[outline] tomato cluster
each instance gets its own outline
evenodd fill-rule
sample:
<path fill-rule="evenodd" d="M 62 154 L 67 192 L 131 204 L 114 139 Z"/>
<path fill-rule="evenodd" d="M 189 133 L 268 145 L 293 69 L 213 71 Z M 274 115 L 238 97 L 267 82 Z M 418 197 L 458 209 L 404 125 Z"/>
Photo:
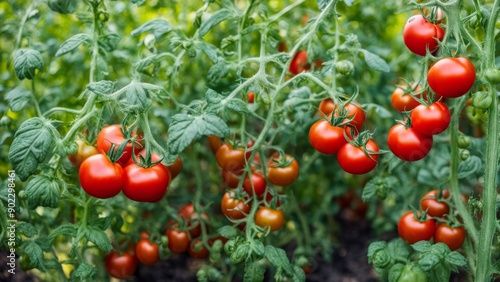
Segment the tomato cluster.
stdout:
<path fill-rule="evenodd" d="M 369 172 L 377 166 L 379 147 L 372 138 L 365 132 L 359 133 L 364 124 L 366 117 L 365 112 L 357 102 L 351 102 L 339 107 L 335 103 L 332 99 L 328 98 L 321 102 L 318 108 L 320 114 L 324 118 L 317 121 L 312 125 L 309 131 L 309 140 L 313 148 L 321 153 L 330 155 L 337 154 L 337 160 L 342 169 L 347 172 L 353 174 L 364 174 Z"/>
<path fill-rule="evenodd" d="M 121 125 L 112 125 L 102 128 L 97 138 L 97 148 L 80 141 L 79 148 L 76 154 L 69 157 L 77 168 L 80 161 L 79 171 L 80 184 L 85 192 L 94 197 L 104 199 L 114 197 L 122 191 L 125 196 L 132 200 L 140 202 L 158 202 L 166 193 L 170 182 L 182 169 L 182 162 L 179 157 L 173 164 L 166 166 L 160 163 L 161 159 L 157 154 L 151 153 L 150 160 L 146 160 L 146 150 L 142 150 L 137 156 L 132 157 L 133 151 L 143 146 L 136 139 L 135 133 L 130 134 L 134 137 L 130 140 L 124 137 Z"/>
<path fill-rule="evenodd" d="M 433 238 L 435 243 L 441 242 L 447 245 L 451 250 L 455 250 L 461 247 L 466 237 L 466 232 L 464 227 L 458 224 L 451 222 L 449 199 L 450 194 L 449 190 L 440 191 L 438 190 L 431 190 L 421 198 L 420 205 L 422 212 L 416 211 L 417 212 L 410 211 L 404 214 L 400 219 L 398 223 L 398 232 L 401 238 L 407 242 L 413 244 L 422 240 L 430 240 Z M 462 200 L 467 202 L 467 197 L 462 194 Z"/>

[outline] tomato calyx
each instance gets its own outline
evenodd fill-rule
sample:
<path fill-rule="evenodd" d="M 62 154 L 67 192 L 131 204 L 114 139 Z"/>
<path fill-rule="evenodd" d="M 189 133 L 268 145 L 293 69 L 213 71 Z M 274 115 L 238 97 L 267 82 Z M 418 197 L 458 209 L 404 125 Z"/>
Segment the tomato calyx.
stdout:
<path fill-rule="evenodd" d="M 373 133 L 367 130 L 364 131 L 356 134 L 356 128 L 354 126 L 350 126 L 348 127 L 352 129 L 349 132 L 348 130 L 344 131 L 344 136 L 348 143 L 352 145 L 353 146 L 361 148 L 363 152 L 367 157 L 376 162 L 378 161 L 371 156 L 372 155 L 378 155 L 383 154 L 388 152 L 385 150 L 374 151 L 368 150 L 366 144 L 367 146 L 368 141 L 372 139 Z M 354 132 L 355 134 L 351 134 Z"/>
<path fill-rule="evenodd" d="M 292 157 L 286 154 L 282 151 L 279 151 L 277 159 L 275 155 L 272 156 L 271 160 L 274 164 L 269 167 L 278 168 L 285 168 L 291 165 L 295 158 Z"/>
<path fill-rule="evenodd" d="M 140 153 L 136 154 L 134 146 L 132 150 L 131 160 L 138 166 L 143 168 L 147 168 L 152 167 L 162 162 L 164 158 L 157 155 L 153 156 L 154 154 L 150 149 L 148 146 L 146 149 L 145 157 L 144 155 Z M 159 160 L 155 161 L 152 160 L 156 158 L 154 157 L 159 157 Z"/>

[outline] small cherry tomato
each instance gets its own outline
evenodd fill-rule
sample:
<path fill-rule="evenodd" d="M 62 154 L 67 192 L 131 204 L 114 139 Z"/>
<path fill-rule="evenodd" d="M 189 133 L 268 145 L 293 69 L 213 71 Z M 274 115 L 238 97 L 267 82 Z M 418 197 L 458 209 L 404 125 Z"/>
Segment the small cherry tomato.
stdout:
<path fill-rule="evenodd" d="M 282 211 L 280 210 L 276 210 L 265 207 L 260 207 L 256 214 L 255 215 L 255 224 L 265 229 L 265 231 L 268 227 L 271 233 L 272 232 L 279 230 L 283 225 L 284 221 L 284 216 Z"/>
<path fill-rule="evenodd" d="M 398 232 L 401 238 L 410 244 L 413 244 L 419 241 L 425 240 L 429 240 L 433 237 L 435 229 L 435 221 L 427 215 L 425 219 L 421 220 L 416 219 L 413 211 L 409 211 L 403 215 L 400 219 L 398 223 Z"/>
<path fill-rule="evenodd" d="M 311 69 L 311 65 L 308 61 L 308 57 L 307 52 L 308 51 L 302 50 L 296 53 L 291 62 L 289 68 L 290 73 L 294 75 L 296 75 L 305 71 L 309 71 Z"/>
<path fill-rule="evenodd" d="M 156 202 L 160 201 L 166 193 L 170 180 L 170 175 L 166 168 L 161 164 L 159 163 L 148 168 L 141 167 L 134 163 L 125 167 L 124 172 L 124 177 L 125 181 L 123 189 L 123 193 L 130 199 L 139 202 Z"/>
<path fill-rule="evenodd" d="M 337 155 L 337 160 L 342 169 L 347 172 L 351 174 L 364 174 L 369 172 L 373 170 L 376 166 L 378 162 L 378 157 L 379 148 L 377 144 L 371 139 L 369 139 L 365 146 L 368 154 L 365 154 L 364 149 L 349 143 L 344 144 L 340 149 Z"/>
<path fill-rule="evenodd" d="M 434 235 L 434 242 L 436 243 L 440 242 L 444 243 L 453 251 L 459 249 L 465 240 L 466 234 L 464 227 L 452 227 L 447 224 L 442 223 L 437 226 Z"/>
<path fill-rule="evenodd" d="M 190 245 L 190 242 L 188 232 L 179 230 L 177 226 L 173 226 L 168 228 L 167 229 L 165 235 L 167 236 L 168 240 L 168 248 L 173 252 L 178 254 L 183 253 L 187 251 Z"/>
<path fill-rule="evenodd" d="M 247 93 L 247 100 L 249 104 L 254 103 L 255 97 L 255 92 L 253 91 L 251 91 Z"/>
<path fill-rule="evenodd" d="M 314 148 L 321 153 L 326 154 L 336 154 L 340 149 L 343 145 L 347 143 L 344 133 L 345 129 L 342 127 L 336 126 L 331 124 L 330 121 L 322 119 L 315 122 L 311 127 L 309 131 L 309 140 L 313 148 Z"/>
<path fill-rule="evenodd" d="M 476 74 L 475 67 L 469 59 L 462 57 L 456 58 L 444 58 L 436 62 L 428 71 L 427 80 L 430 87 L 436 94 L 448 98 L 456 98 L 465 95 L 472 87 L 476 78 Z"/>
<path fill-rule="evenodd" d="M 391 151 L 399 158 L 405 161 L 415 161 L 423 159 L 428 154 L 432 147 L 433 143 L 433 137 L 420 134 L 415 129 L 410 127 L 406 127 L 402 124 L 395 124 L 390 130 L 388 134 L 388 145 Z"/>
<path fill-rule="evenodd" d="M 414 94 L 417 98 L 426 97 L 426 93 L 419 93 L 422 91 L 422 87 L 419 85 L 415 87 L 415 83 L 413 83 L 411 89 L 416 88 L 410 92 L 412 93 L 405 92 L 405 89 L 398 87 L 394 90 L 391 96 L 391 104 L 395 110 L 400 112 L 411 111 L 421 104 L 410 94 L 416 92 L 419 94 Z M 406 85 L 402 86 L 405 87 Z"/>
<path fill-rule="evenodd" d="M 216 160 L 219 166 L 225 171 L 239 171 L 244 167 L 245 163 L 245 153 L 244 149 L 240 148 L 234 149 L 228 144 L 223 144 L 217 151 L 216 156 Z"/>
<path fill-rule="evenodd" d="M 443 217 L 450 213 L 450 208 L 448 204 L 442 200 L 439 196 L 439 190 L 431 190 L 422 197 L 420 204 L 422 211 L 426 211 L 429 216 L 436 217 Z M 443 196 L 445 195 L 441 195 L 443 199 L 448 198 Z"/>
<path fill-rule="evenodd" d="M 132 255 L 128 253 L 124 253 L 120 255 L 115 251 L 113 251 L 106 256 L 105 263 L 106 269 L 109 275 L 115 278 L 120 279 L 130 279 L 134 274 L 136 270 L 137 266 L 137 259 Z"/>
<path fill-rule="evenodd" d="M 410 51 L 416 54 L 421 56 L 425 56 L 427 48 L 431 53 L 436 52 L 439 46 L 437 42 L 442 40 L 444 36 L 444 30 L 438 25 L 429 22 L 421 15 L 415 15 L 410 17 L 405 25 L 403 32 L 403 38 L 406 45 Z"/>
<path fill-rule="evenodd" d="M 203 259 L 208 258 L 210 254 L 208 250 L 200 239 L 197 239 L 191 243 L 189 248 L 188 251 L 189 255 L 194 258 L 199 259 Z"/>
<path fill-rule="evenodd" d="M 150 242 L 148 238 L 143 238 L 137 243 L 135 251 L 136 252 L 136 256 L 139 261 L 140 262 L 145 265 L 151 265 L 155 263 L 159 260 L 159 247 L 157 244 Z"/>
<path fill-rule="evenodd" d="M 125 182 L 124 170 L 122 168 L 118 163 L 111 163 L 107 156 L 102 154 L 96 154 L 85 159 L 82 163 L 79 169 L 79 177 L 81 186 L 86 193 L 94 197 L 104 199 L 116 196 L 124 188 Z"/>
<path fill-rule="evenodd" d="M 246 217 L 250 211 L 250 205 L 247 203 L 245 203 L 245 199 L 236 197 L 236 193 L 233 191 L 227 191 L 224 195 L 221 201 L 221 209 L 224 214 L 230 219 L 241 219 Z"/>
<path fill-rule="evenodd" d="M 279 163 L 284 161 L 280 159 L 275 161 L 272 157 L 270 161 L 269 160 L 267 175 L 269 182 L 275 185 L 282 186 L 287 186 L 293 184 L 299 176 L 299 167 L 298 162 L 289 155 L 286 155 L 286 159 L 281 167 Z"/>
<path fill-rule="evenodd" d="M 450 123 L 451 119 L 451 114 L 449 108 L 443 103 L 439 102 L 435 102 L 427 106 L 425 105 L 420 105 L 415 108 L 411 113 L 412 128 L 416 131 L 423 135 L 435 135 L 441 133 L 447 129 Z"/>
<path fill-rule="evenodd" d="M 78 147 L 77 151 L 75 154 L 68 156 L 68 160 L 77 168 L 79 168 L 82 162 L 89 157 L 98 154 L 97 148 L 96 147 L 86 143 L 86 141 L 80 138 L 75 141 L 77 143 Z"/>
<path fill-rule="evenodd" d="M 103 127 L 99 133 L 97 137 L 97 149 L 99 153 L 107 154 L 110 149 L 112 144 L 115 144 L 115 150 L 125 141 L 125 137 L 123 136 L 122 129 L 121 125 L 116 124 Z M 118 161 L 122 166 L 125 166 L 129 160 L 132 154 L 133 148 L 133 143 L 129 141 L 125 147 L 122 155 Z M 136 142 L 136 147 L 142 148 L 139 142 Z M 136 136 L 133 133 L 132 136 Z M 140 139 L 140 135 L 138 138 Z"/>
<path fill-rule="evenodd" d="M 249 196 L 253 196 L 255 191 L 255 194 L 259 197 L 263 195 L 266 190 L 266 186 L 267 186 L 265 178 L 261 173 L 257 172 L 253 172 L 249 175 L 245 176 L 243 184 L 243 187 L 248 194 Z"/>

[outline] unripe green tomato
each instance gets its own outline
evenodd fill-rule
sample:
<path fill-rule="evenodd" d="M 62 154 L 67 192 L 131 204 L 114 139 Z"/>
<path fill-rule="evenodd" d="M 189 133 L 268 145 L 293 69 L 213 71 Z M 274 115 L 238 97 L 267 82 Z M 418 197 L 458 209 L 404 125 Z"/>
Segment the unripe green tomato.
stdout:
<path fill-rule="evenodd" d="M 32 264 L 31 266 L 31 261 L 28 255 L 24 254 L 19 258 L 19 264 L 22 270 L 27 271 L 33 269 Z"/>
<path fill-rule="evenodd" d="M 500 70 L 495 68 L 488 68 L 485 72 L 485 77 L 487 80 L 489 82 L 493 84 L 499 84 L 500 82 Z"/>
<path fill-rule="evenodd" d="M 472 106 L 476 108 L 483 109 L 488 109 L 493 101 L 493 99 L 489 92 L 485 91 L 480 91 L 475 93 L 473 98 L 472 99 Z"/>
<path fill-rule="evenodd" d="M 459 149 L 459 155 L 461 160 L 463 161 L 467 160 L 470 156 L 470 151 L 467 149 Z"/>
<path fill-rule="evenodd" d="M 471 138 L 469 136 L 462 134 L 461 133 L 458 137 L 458 147 L 462 149 L 468 148 L 469 147 L 471 142 Z"/>
<path fill-rule="evenodd" d="M 236 246 L 235 247 L 236 241 L 232 239 L 226 242 L 224 246 L 224 251 L 227 255 L 231 255 L 234 251 Z"/>
<path fill-rule="evenodd" d="M 354 67 L 353 63 L 347 60 L 341 60 L 343 61 L 338 61 L 335 65 L 336 71 L 341 74 L 344 75 L 349 75 L 353 73 L 354 71 Z"/>
<path fill-rule="evenodd" d="M 195 47 L 191 46 L 193 47 L 191 47 L 187 49 L 187 54 L 189 58 L 195 58 L 196 56 L 196 51 Z"/>
<path fill-rule="evenodd" d="M 401 275 L 397 281 L 400 282 L 427 282 L 428 278 L 425 272 L 424 272 L 417 266 L 407 265 L 403 270 Z"/>
<path fill-rule="evenodd" d="M 104 11 L 100 11 L 102 12 L 99 12 L 99 20 L 102 22 L 107 22 L 109 19 L 109 13 Z"/>

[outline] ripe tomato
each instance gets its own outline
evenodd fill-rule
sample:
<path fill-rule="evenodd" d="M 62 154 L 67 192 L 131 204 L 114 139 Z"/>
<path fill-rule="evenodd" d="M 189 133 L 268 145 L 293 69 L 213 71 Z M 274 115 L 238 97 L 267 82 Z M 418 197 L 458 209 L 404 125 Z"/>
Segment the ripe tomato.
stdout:
<path fill-rule="evenodd" d="M 438 25 L 429 22 L 421 15 L 415 15 L 410 17 L 405 25 L 403 32 L 403 38 L 406 45 L 410 51 L 418 55 L 422 56 L 426 56 L 426 49 L 428 49 L 431 53 L 436 52 L 439 46 L 437 42 L 442 40 L 444 36 L 444 32 L 442 28 Z"/>
<path fill-rule="evenodd" d="M 247 93 L 247 99 L 248 103 L 254 103 L 255 98 L 255 94 L 254 91 L 251 91 Z"/>
<path fill-rule="evenodd" d="M 199 259 L 204 259 L 208 257 L 209 257 L 210 254 L 208 250 L 200 239 L 197 239 L 191 243 L 189 249 L 188 248 L 188 253 L 191 257 Z"/>
<path fill-rule="evenodd" d="M 196 238 L 200 236 L 202 232 L 200 222 L 203 219 L 208 220 L 208 216 L 206 213 L 202 213 L 201 216 L 196 212 L 195 213 L 194 205 L 191 203 L 187 203 L 179 209 L 178 214 L 180 218 L 186 222 L 187 222 L 187 227 L 189 231 L 191 238 Z"/>
<path fill-rule="evenodd" d="M 217 151 L 216 156 L 216 160 L 219 166 L 225 171 L 236 171 L 240 170 L 244 167 L 245 163 L 245 153 L 244 149 L 240 148 L 234 149 L 228 144 L 223 144 Z"/>
<path fill-rule="evenodd" d="M 344 144 L 340 149 L 337 155 L 337 160 L 342 169 L 347 172 L 351 174 L 364 174 L 369 172 L 373 170 L 376 166 L 378 162 L 378 154 L 374 154 L 370 152 L 379 152 L 379 148 L 377 144 L 371 138 L 366 144 L 366 150 L 370 153 L 369 156 L 365 154 L 362 147 L 355 146 L 349 143 Z"/>
<path fill-rule="evenodd" d="M 121 129 L 122 129 L 121 125 L 115 124 L 116 125 L 111 125 L 103 127 L 97 137 L 97 146 L 98 152 L 102 153 L 107 154 L 110 149 L 112 144 L 115 144 L 115 151 L 124 141 L 125 143 L 125 138 L 122 133 Z M 124 149 L 123 154 L 118 161 L 122 166 L 125 166 L 129 160 L 132 154 L 133 148 L 133 144 L 129 141 Z M 136 147 L 143 147 L 139 144 L 136 144 Z M 133 136 L 136 134 L 132 134 Z"/>
<path fill-rule="evenodd" d="M 124 171 L 118 163 L 113 164 L 106 155 L 100 154 L 96 154 L 84 160 L 81 165 L 79 171 L 79 175 L 80 183 L 85 192 L 94 197 L 104 199 L 116 196 L 123 188 L 125 184 L 125 180 Z"/>
<path fill-rule="evenodd" d="M 266 182 L 265 178 L 261 173 L 257 172 L 254 172 L 249 175 L 245 176 L 243 184 L 243 187 L 248 194 L 248 195 L 253 196 L 255 191 L 255 194 L 259 197 L 263 195 L 266 190 L 267 183 Z"/>
<path fill-rule="evenodd" d="M 443 103 L 439 102 L 435 102 L 428 106 L 424 105 L 420 105 L 415 108 L 411 113 L 412 128 L 419 133 L 423 135 L 435 135 L 441 133 L 447 129 L 450 123 L 451 119 L 451 114 L 449 108 Z"/>
<path fill-rule="evenodd" d="M 430 87 L 436 94 L 448 98 L 457 98 L 467 93 L 472 87 L 476 78 L 476 72 L 473 64 L 467 58 L 461 57 L 456 58 L 444 58 L 435 63 L 429 70 L 427 80 Z"/>
<path fill-rule="evenodd" d="M 96 147 L 86 143 L 85 140 L 78 138 L 75 142 L 77 143 L 78 147 L 77 151 L 75 154 L 68 156 L 68 160 L 77 168 L 79 168 L 82 162 L 89 157 L 98 154 L 97 148 Z"/>
<path fill-rule="evenodd" d="M 433 217 L 444 217 L 445 215 L 449 214 L 450 210 L 449 205 L 440 198 L 439 197 L 439 190 L 431 190 L 423 196 L 420 202 L 421 209 L 424 211 L 427 211 L 427 214 Z M 443 192 L 443 199 L 448 197 L 444 197 L 444 193 Z"/>
<path fill-rule="evenodd" d="M 170 174 L 170 178 L 173 179 L 181 172 L 183 167 L 183 163 L 180 157 L 178 157 L 172 164 L 164 166 L 168 171 Z M 162 158 L 157 154 L 153 152 L 151 152 L 151 162 L 157 162 L 161 160 Z M 146 149 L 142 149 L 137 155 L 136 159 L 139 163 L 141 158 L 137 157 L 140 155 L 145 158 L 146 156 Z M 131 157 L 127 163 L 126 166 L 131 165 L 129 164 L 134 164 L 134 161 L 132 157 Z"/>
<path fill-rule="evenodd" d="M 326 154 L 336 154 L 345 143 L 347 143 L 344 134 L 344 128 L 337 126 L 331 124 L 330 121 L 322 119 L 315 122 L 311 127 L 309 131 L 309 140 L 311 144 L 315 149 L 321 153 Z"/>
<path fill-rule="evenodd" d="M 120 279 L 127 279 L 131 278 L 134 274 L 136 270 L 137 266 L 137 259 L 132 255 L 126 252 L 120 255 L 115 251 L 113 251 L 106 256 L 105 263 L 106 269 L 109 275 L 115 278 Z"/>
<path fill-rule="evenodd" d="M 190 243 L 189 236 L 187 231 L 180 231 L 177 226 L 173 226 L 168 228 L 167 229 L 165 234 L 168 238 L 168 248 L 173 252 L 178 254 L 183 253 L 187 251 L 190 245 Z"/>
<path fill-rule="evenodd" d="M 148 168 L 141 167 L 136 164 L 131 164 L 125 167 L 124 172 L 124 176 L 125 182 L 123 192 L 129 199 L 139 202 L 158 202 L 166 194 L 168 186 L 170 182 L 170 175 L 166 168 L 161 164 L 159 163 Z"/>
<path fill-rule="evenodd" d="M 452 227 L 447 224 L 442 223 L 442 224 L 437 225 L 434 235 L 434 243 L 440 242 L 444 243 L 453 251 L 459 249 L 463 243 L 465 239 L 466 235 L 466 230 L 462 227 Z"/>
<path fill-rule="evenodd" d="M 236 193 L 233 191 L 227 191 L 224 195 L 221 201 L 221 209 L 224 214 L 230 219 L 240 219 L 245 218 L 250 211 L 250 205 L 247 203 L 245 203 L 245 199 L 240 198 L 236 198 Z"/>
<path fill-rule="evenodd" d="M 159 260 L 159 247 L 157 244 L 150 242 L 148 238 L 143 238 L 137 243 L 135 251 L 136 251 L 136 256 L 137 258 L 142 264 L 147 265 L 151 265 L 155 263 Z"/>
<path fill-rule="evenodd" d="M 238 186 L 240 179 L 240 177 L 243 172 L 241 170 L 239 171 L 234 171 L 236 172 L 228 171 L 222 171 L 222 179 L 225 184 L 229 187 L 231 188 L 235 188 Z"/>
<path fill-rule="evenodd" d="M 261 227 L 266 231 L 268 227 L 271 233 L 272 232 L 273 232 L 280 229 L 282 226 L 284 222 L 284 216 L 281 210 L 276 210 L 265 207 L 260 207 L 258 211 L 256 212 L 255 217 L 255 224 Z"/>
<path fill-rule="evenodd" d="M 412 127 L 407 128 L 402 124 L 395 124 L 390 130 L 388 134 L 388 145 L 391 151 L 399 158 L 405 161 L 416 161 L 424 158 L 428 154 L 432 147 L 433 143 L 433 136 L 426 136 L 419 133 Z"/>
<path fill-rule="evenodd" d="M 291 72 L 294 76 L 300 73 L 305 71 L 309 71 L 311 69 L 311 65 L 308 61 L 307 51 L 303 50 L 301 50 L 296 53 L 291 62 L 289 68 L 290 74 Z"/>
<path fill-rule="evenodd" d="M 360 131 L 365 122 L 366 116 L 365 112 L 357 102 L 352 102 L 345 105 L 344 107 L 347 111 L 347 118 L 343 121 L 346 122 L 350 119 L 352 120 L 347 124 L 354 126 L 359 131 Z M 333 112 L 335 117 L 339 117 L 339 109 L 338 107 L 331 98 L 328 98 L 323 100 L 320 104 L 318 108 L 320 116 L 326 116 L 330 117 Z"/>
<path fill-rule="evenodd" d="M 420 105 L 420 102 L 414 99 L 411 94 L 407 92 L 403 89 L 398 86 L 393 92 L 391 96 L 391 104 L 395 110 L 401 112 L 410 111 Z M 410 92 L 419 92 L 423 89 L 419 84 L 414 91 Z M 425 97 L 427 93 L 414 94 L 418 98 L 423 96 Z M 412 89 L 416 87 L 412 84 Z"/>
<path fill-rule="evenodd" d="M 413 211 L 409 211 L 403 215 L 400 219 L 398 223 L 398 232 L 401 238 L 410 244 L 413 244 L 419 241 L 424 240 L 429 240 L 433 237 L 435 229 L 435 222 L 428 214 L 425 220 L 421 221 L 415 218 Z"/>
<path fill-rule="evenodd" d="M 268 168 L 267 175 L 269 182 L 275 185 L 282 186 L 287 186 L 293 184 L 299 175 L 299 167 L 298 162 L 294 159 L 290 162 L 283 166 L 279 166 L 281 165 L 277 164 L 283 160 L 279 160 L 275 161 L 272 157 L 268 164 Z M 293 157 L 287 154 L 286 157 L 286 163 Z"/>

